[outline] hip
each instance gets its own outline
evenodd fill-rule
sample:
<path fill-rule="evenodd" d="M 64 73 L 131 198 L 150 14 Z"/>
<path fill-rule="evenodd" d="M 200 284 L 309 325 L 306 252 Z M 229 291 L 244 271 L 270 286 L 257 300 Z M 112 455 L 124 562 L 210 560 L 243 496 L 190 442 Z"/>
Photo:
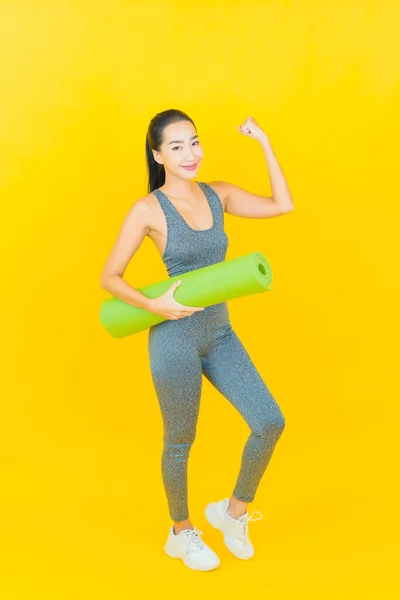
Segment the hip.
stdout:
<path fill-rule="evenodd" d="M 203 311 L 194 312 L 192 315 L 175 320 L 166 320 L 149 328 L 149 340 L 156 336 L 183 335 L 197 335 L 210 333 L 230 324 L 229 310 L 226 302 L 220 303 L 205 307 Z"/>

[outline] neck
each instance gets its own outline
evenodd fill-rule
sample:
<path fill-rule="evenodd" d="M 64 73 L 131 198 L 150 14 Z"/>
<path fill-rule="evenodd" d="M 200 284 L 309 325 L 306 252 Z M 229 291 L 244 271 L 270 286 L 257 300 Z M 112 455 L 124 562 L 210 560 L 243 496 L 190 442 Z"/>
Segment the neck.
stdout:
<path fill-rule="evenodd" d="M 195 184 L 194 180 L 185 180 L 169 174 L 166 174 L 166 181 L 162 187 L 165 194 L 175 198 L 187 198 L 193 196 L 194 192 Z"/>

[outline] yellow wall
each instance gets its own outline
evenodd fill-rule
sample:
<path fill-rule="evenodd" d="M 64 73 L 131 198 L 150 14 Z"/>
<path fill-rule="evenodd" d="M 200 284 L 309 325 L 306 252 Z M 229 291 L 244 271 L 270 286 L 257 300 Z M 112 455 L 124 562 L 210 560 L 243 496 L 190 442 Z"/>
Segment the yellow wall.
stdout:
<path fill-rule="evenodd" d="M 0 437 L 2 540 L 0 590 L 3 599 L 131 598 L 143 584 L 164 598 L 176 598 L 175 588 L 195 596 L 258 592 L 274 598 L 394 598 L 398 535 L 399 297 L 399 45 L 400 7 L 390 0 L 360 1 L 247 2 L 21 1 L 0 1 L 1 109 L 0 143 L 2 313 L 2 429 Z M 251 508 L 261 510 L 265 520 L 249 525 L 257 556 L 245 565 L 231 557 L 202 515 L 205 503 L 231 494 L 248 428 L 234 409 L 205 379 L 197 437 L 190 460 L 189 493 L 192 520 L 220 556 L 222 565 L 211 582 L 198 579 L 192 593 L 193 572 L 162 553 L 170 522 L 161 477 L 162 423 L 148 364 L 146 332 L 120 340 L 112 339 L 99 324 L 99 306 L 108 295 L 99 286 L 100 273 L 131 203 L 146 193 L 145 134 L 152 115 L 167 108 L 181 108 L 194 119 L 206 153 L 198 181 L 226 180 L 257 193 L 270 193 L 269 177 L 261 147 L 236 129 L 251 114 L 268 134 L 293 194 L 295 212 L 277 219 L 255 220 L 225 216 L 230 245 L 227 258 L 257 250 L 264 252 L 273 267 L 274 293 L 229 302 L 231 321 L 283 411 L 287 425 Z M 166 274 L 153 243 L 147 238 L 126 271 L 126 280 L 137 288 Z"/>

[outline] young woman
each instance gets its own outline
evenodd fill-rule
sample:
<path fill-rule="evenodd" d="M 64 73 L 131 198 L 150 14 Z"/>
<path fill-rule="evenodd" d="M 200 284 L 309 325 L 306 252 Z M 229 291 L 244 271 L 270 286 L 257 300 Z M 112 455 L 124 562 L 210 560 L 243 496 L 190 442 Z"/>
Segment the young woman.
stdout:
<path fill-rule="evenodd" d="M 171 277 L 225 260 L 228 242 L 224 227 L 224 212 L 247 218 L 267 218 L 285 214 L 294 209 L 289 190 L 266 135 L 251 116 L 239 128 L 240 132 L 259 141 L 264 151 L 270 173 L 273 196 L 268 197 L 252 193 L 227 182 L 217 181 L 206 183 L 193 180 L 199 170 L 204 154 L 194 123 L 190 117 L 182 111 L 171 109 L 159 113 L 151 120 L 146 137 L 146 150 L 149 178 L 148 194 L 135 202 L 126 217 L 102 274 L 101 284 L 104 289 L 126 302 L 167 318 L 149 329 L 148 345 L 151 373 L 162 415 L 164 430 L 162 459 L 162 476 L 172 524 L 164 548 L 169 556 L 182 559 L 189 568 L 204 571 L 214 569 L 220 564 L 218 556 L 200 537 L 204 533 L 192 525 L 189 516 L 187 492 L 187 473 L 189 453 L 195 438 L 203 374 L 238 410 L 250 428 L 250 433 L 243 450 L 241 468 L 231 496 L 208 504 L 205 510 L 206 519 L 223 533 L 225 545 L 239 559 L 249 559 L 255 554 L 248 534 L 248 521 L 263 518 L 248 515 L 247 506 L 252 500 L 286 423 L 281 411 L 231 325 L 226 301 L 205 308 L 184 306 L 173 298 L 179 281 L 160 297 L 150 299 L 124 281 L 123 276 L 127 266 L 146 235 L 153 241 Z"/>

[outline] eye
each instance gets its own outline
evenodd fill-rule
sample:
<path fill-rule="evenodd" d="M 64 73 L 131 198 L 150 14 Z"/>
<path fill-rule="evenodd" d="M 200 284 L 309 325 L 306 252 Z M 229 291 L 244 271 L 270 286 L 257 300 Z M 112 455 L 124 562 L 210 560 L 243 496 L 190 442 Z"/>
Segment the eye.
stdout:
<path fill-rule="evenodd" d="M 172 150 L 175 150 L 182 147 L 180 146 L 175 146 L 177 147 L 173 147 Z M 193 143 L 197 144 L 201 143 L 197 140 Z"/>

